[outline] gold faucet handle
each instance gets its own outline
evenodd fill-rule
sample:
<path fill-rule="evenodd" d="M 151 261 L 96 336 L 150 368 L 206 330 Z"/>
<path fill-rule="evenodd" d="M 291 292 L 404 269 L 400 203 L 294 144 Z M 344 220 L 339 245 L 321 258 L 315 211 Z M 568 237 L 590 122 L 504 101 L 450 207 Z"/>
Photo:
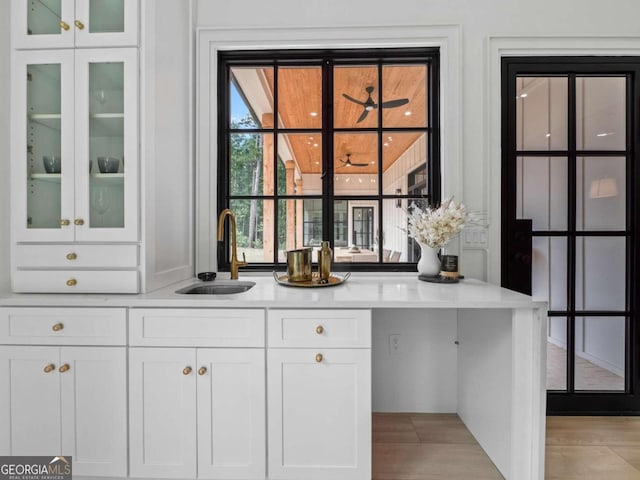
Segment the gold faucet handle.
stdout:
<path fill-rule="evenodd" d="M 246 260 L 245 252 L 242 252 L 242 256 L 243 258 L 242 262 L 238 262 L 238 266 L 247 266 L 248 264 L 248 262 Z"/>

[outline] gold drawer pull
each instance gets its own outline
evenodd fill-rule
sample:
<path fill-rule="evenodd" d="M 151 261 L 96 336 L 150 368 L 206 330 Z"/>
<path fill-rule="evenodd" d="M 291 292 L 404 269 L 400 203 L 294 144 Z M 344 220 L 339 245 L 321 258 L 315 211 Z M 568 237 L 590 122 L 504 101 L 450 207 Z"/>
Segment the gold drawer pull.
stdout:
<path fill-rule="evenodd" d="M 61 28 L 67 31 L 71 28 L 70 27 L 65 21 L 61 20 L 60 20 L 59 24 Z"/>
<path fill-rule="evenodd" d="M 77 285 L 77 280 L 73 278 L 66 281 L 66 285 L 70 287 Z"/>
<path fill-rule="evenodd" d="M 184 376 L 185 375 L 189 375 L 191 373 L 192 369 L 192 368 L 188 366 L 184 368 L 182 372 Z"/>
<path fill-rule="evenodd" d="M 84 25 L 81 21 L 77 20 L 75 20 L 74 23 L 77 28 L 81 30 L 84 29 L 85 26 Z"/>
<path fill-rule="evenodd" d="M 50 364 L 46 366 L 45 366 L 43 370 L 46 373 L 50 373 L 56 369 L 54 368 L 56 368 L 54 364 Z"/>
<path fill-rule="evenodd" d="M 62 226 L 68 226 L 70 225 L 70 221 L 67 219 L 61 219 L 59 223 L 61 227 Z"/>
<path fill-rule="evenodd" d="M 80 218 L 78 218 L 74 220 L 74 224 L 78 226 L 80 226 L 84 225 L 84 220 Z"/>
<path fill-rule="evenodd" d="M 205 375 L 207 371 L 207 368 L 205 367 L 201 367 L 200 369 L 199 367 L 198 374 L 201 376 Z"/>
<path fill-rule="evenodd" d="M 61 331 L 64 327 L 65 326 L 61 323 L 57 323 L 52 326 L 52 330 L 55 332 Z"/>
<path fill-rule="evenodd" d="M 69 253 L 66 255 L 66 259 L 72 261 L 77 259 L 77 254 L 75 253 Z"/>
<path fill-rule="evenodd" d="M 319 353 L 317 355 L 316 353 L 315 359 L 317 363 L 321 363 L 323 360 L 323 355 Z"/>
<path fill-rule="evenodd" d="M 70 371 L 70 365 L 66 363 L 59 367 L 59 372 L 63 373 L 68 371 L 69 369 Z"/>
<path fill-rule="evenodd" d="M 324 330 L 323 326 L 322 325 L 318 325 L 316 328 L 316 333 L 319 335 L 323 334 Z"/>

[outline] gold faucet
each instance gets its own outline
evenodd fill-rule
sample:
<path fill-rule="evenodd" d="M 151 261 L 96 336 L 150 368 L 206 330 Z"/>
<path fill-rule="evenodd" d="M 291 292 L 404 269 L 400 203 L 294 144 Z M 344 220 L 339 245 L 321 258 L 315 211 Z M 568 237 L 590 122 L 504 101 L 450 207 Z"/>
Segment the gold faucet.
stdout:
<path fill-rule="evenodd" d="M 243 261 L 239 261 L 237 257 L 236 225 L 235 214 L 228 208 L 221 211 L 218 221 L 218 242 L 222 241 L 224 237 L 224 221 L 227 215 L 229 217 L 230 221 L 232 249 L 231 253 L 230 278 L 234 280 L 238 279 L 238 267 L 243 267 L 248 265 L 244 252 L 243 253 Z"/>

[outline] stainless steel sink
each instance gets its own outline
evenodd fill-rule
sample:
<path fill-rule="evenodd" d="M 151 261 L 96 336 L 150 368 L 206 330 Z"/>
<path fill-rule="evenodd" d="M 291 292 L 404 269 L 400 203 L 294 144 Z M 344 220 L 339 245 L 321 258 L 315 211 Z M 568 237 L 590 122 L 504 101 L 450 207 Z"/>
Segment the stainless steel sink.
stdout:
<path fill-rule="evenodd" d="M 200 283 L 188 286 L 178 290 L 174 293 L 183 294 L 219 295 L 235 294 L 247 291 L 248 290 L 255 286 L 255 282 L 245 281 L 233 281 L 225 282 L 215 281 L 217 282 L 205 283 Z"/>

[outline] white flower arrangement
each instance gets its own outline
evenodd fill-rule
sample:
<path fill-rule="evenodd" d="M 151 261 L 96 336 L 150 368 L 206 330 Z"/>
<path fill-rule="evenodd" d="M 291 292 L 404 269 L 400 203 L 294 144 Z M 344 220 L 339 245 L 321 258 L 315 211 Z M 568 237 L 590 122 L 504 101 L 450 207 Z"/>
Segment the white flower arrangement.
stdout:
<path fill-rule="evenodd" d="M 406 212 L 408 217 L 408 226 L 407 230 L 408 236 L 415 239 L 418 243 L 426 245 L 433 248 L 439 248 L 444 246 L 463 229 L 467 220 L 467 213 L 465 207 L 462 203 L 456 204 L 452 196 L 445 200 L 436 208 L 429 207 L 424 211 L 413 202 Z"/>

